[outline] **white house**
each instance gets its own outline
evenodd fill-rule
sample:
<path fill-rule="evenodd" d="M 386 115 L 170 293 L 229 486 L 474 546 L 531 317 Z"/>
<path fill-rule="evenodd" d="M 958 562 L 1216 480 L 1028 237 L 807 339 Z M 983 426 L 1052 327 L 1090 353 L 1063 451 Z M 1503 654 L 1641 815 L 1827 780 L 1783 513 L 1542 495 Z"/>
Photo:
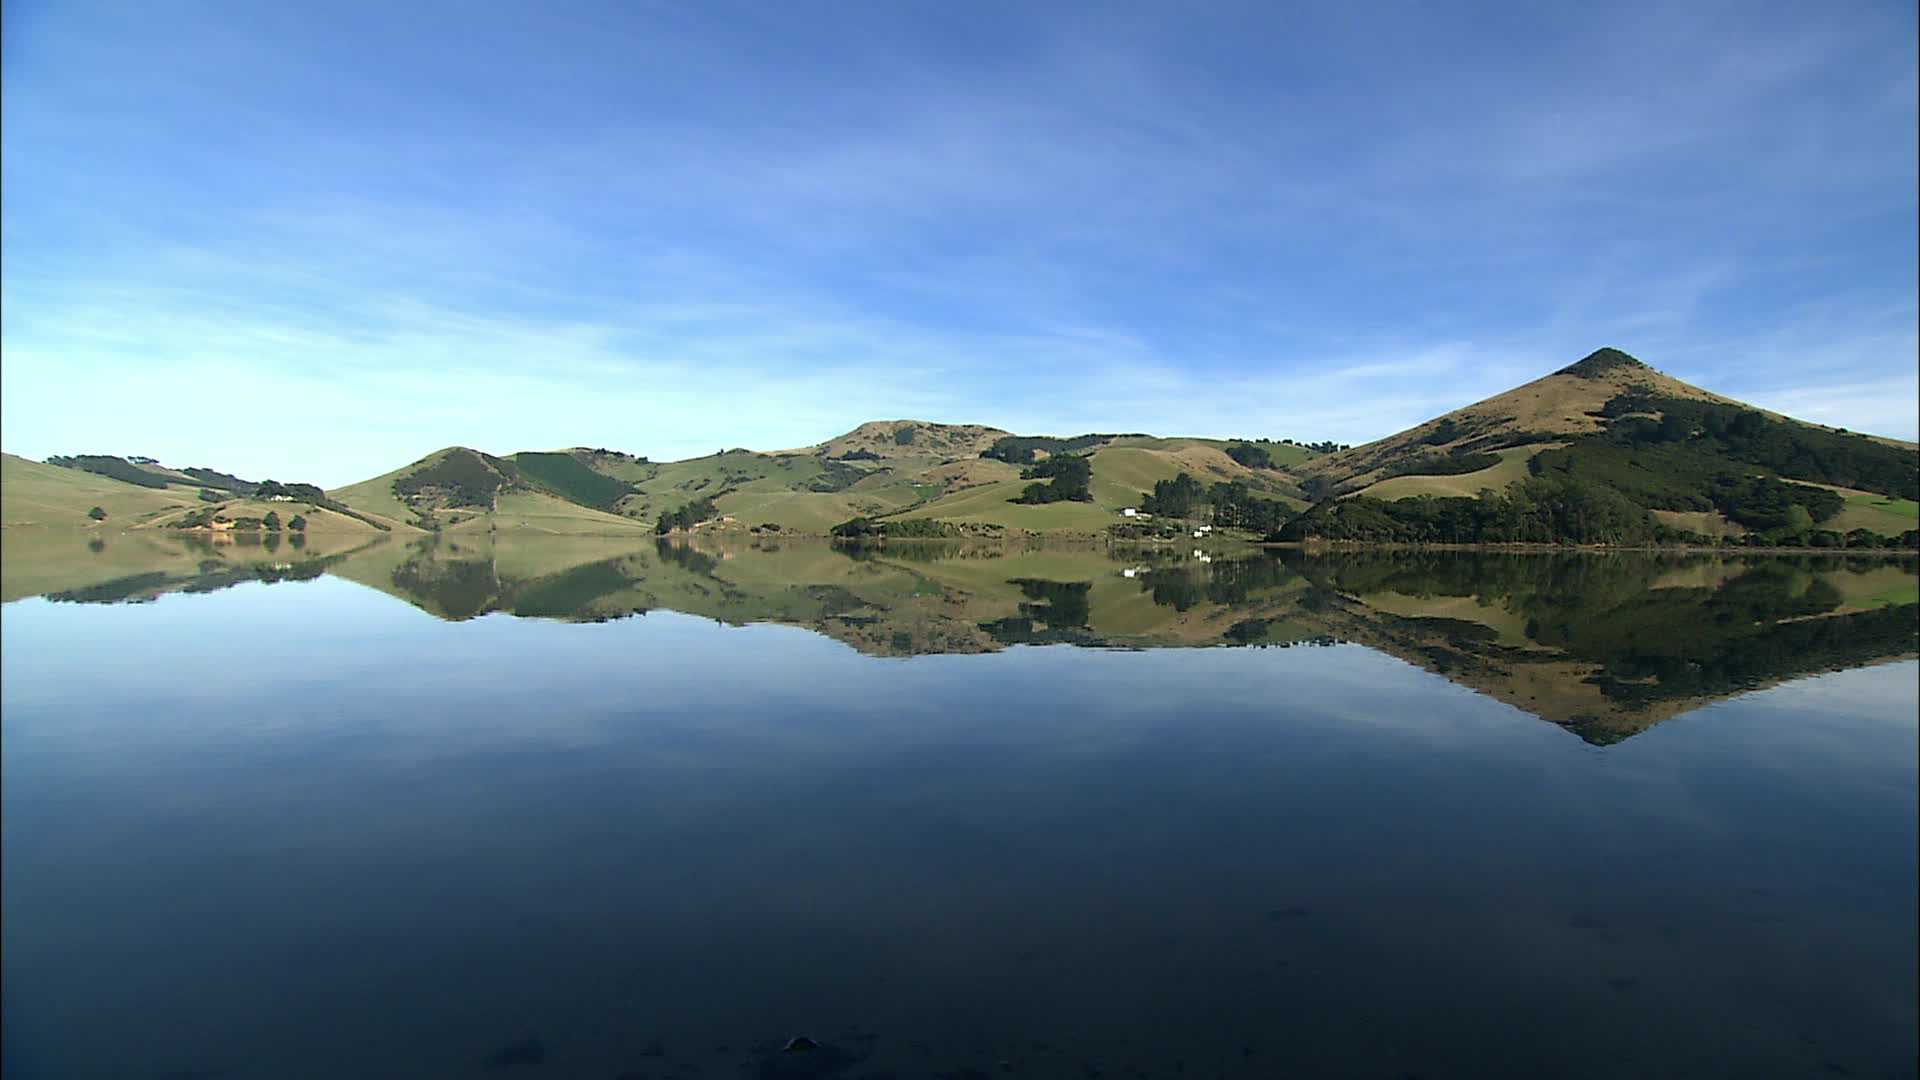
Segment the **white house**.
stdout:
<path fill-rule="evenodd" d="M 1121 510 L 1122 516 L 1131 518 L 1139 516 L 1139 509 L 1132 507 L 1126 507 Z"/>

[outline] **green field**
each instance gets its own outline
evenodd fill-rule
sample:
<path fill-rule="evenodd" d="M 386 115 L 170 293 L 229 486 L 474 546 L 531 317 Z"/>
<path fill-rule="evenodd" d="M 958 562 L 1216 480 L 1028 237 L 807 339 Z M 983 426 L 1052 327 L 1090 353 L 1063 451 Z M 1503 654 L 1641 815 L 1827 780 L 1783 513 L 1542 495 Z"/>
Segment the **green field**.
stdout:
<path fill-rule="evenodd" d="M 1510 485 L 1529 476 L 1528 461 L 1542 451 L 1564 445 L 1560 443 L 1543 443 L 1529 446 L 1507 448 L 1493 452 L 1502 459 L 1500 463 L 1474 472 L 1442 476 L 1404 475 L 1376 482 L 1354 493 L 1387 500 L 1394 500 L 1423 495 L 1466 497 L 1475 497 L 1482 490 L 1503 491 Z"/>
<path fill-rule="evenodd" d="M 1855 491 L 1844 492 L 1846 506 L 1839 515 L 1827 522 L 1821 527 L 1843 532 L 1858 528 L 1865 528 L 1885 536 L 1896 536 L 1920 526 L 1920 503 L 1895 497 Z"/>
<path fill-rule="evenodd" d="M 497 495 L 493 513 L 476 515 L 446 530 L 451 533 L 484 532 L 572 535 L 628 535 L 650 533 L 650 523 L 597 511 L 541 492 L 523 491 L 504 491 Z"/>

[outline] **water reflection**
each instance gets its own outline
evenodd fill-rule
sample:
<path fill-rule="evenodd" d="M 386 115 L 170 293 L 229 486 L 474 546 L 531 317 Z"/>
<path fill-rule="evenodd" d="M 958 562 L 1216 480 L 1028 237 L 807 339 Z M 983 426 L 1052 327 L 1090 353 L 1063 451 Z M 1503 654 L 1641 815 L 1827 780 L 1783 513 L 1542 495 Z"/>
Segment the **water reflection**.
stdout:
<path fill-rule="evenodd" d="M 1019 644 L 1113 648 L 1270 647 L 1356 642 L 1390 654 L 1605 744 L 1708 701 L 1810 673 L 1849 668 L 1915 654 L 1920 582 L 1911 559 L 1689 555 L 1248 550 L 1208 555 L 1167 550 L 905 544 L 854 549 L 792 540 L 721 545 L 566 538 L 497 538 L 484 535 L 409 545 L 388 540 L 348 549 L 305 541 L 216 545 L 190 538 L 121 537 L 105 552 L 90 540 L 91 558 L 41 551 L 7 552 L 8 599 L 31 591 L 65 603 L 141 602 L 169 592 L 208 592 L 250 582 L 277 583 L 334 574 L 379 590 L 443 619 L 458 621 L 494 614 L 599 623 L 664 608 L 736 625 L 770 622 L 800 625 L 876 657 L 991 652 Z"/>
<path fill-rule="evenodd" d="M 436 545 L 191 544 L 135 533 L 45 541 L 9 532 L 1 554 L 9 604 L 0 667 L 0 850 L 5 850 L 0 1068 L 7 1076 L 615 1076 L 1058 1077 L 1909 1075 L 1915 1051 L 1914 663 L 1798 678 L 1913 653 L 1918 595 L 1910 561 L 1252 552 L 922 546 L 849 552 L 811 543 L 683 546 L 449 535 Z M 1646 730 L 1677 711 L 1784 678 L 1794 682 Z M 1571 727 L 1599 751 L 1498 702 Z"/>

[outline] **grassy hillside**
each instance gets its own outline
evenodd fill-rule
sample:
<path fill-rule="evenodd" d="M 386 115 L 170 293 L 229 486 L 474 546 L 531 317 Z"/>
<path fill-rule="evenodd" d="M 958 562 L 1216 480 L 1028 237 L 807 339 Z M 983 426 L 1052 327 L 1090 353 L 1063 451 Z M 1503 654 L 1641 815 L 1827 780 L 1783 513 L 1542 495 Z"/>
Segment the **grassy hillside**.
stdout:
<path fill-rule="evenodd" d="M 543 492 L 526 490 L 505 490 L 496 494 L 493 509 L 489 512 L 472 515 L 449 527 L 451 535 L 479 531 L 563 535 L 646 535 L 649 530 L 647 525 L 633 519 L 594 510 Z"/>
<path fill-rule="evenodd" d="M 1602 432 L 1608 423 L 1598 414 L 1609 400 L 1632 390 L 1685 399 L 1725 402 L 1730 401 L 1660 373 L 1617 349 L 1601 349 L 1580 361 L 1541 378 L 1382 439 L 1347 450 L 1311 458 L 1292 470 L 1326 494 L 1352 494 L 1381 479 L 1392 469 L 1423 458 L 1459 452 L 1489 452 L 1509 447 L 1528 446 Z"/>
<path fill-rule="evenodd" d="M 453 450 L 449 447 L 386 474 L 353 484 L 328 491 L 329 496 L 355 509 L 411 525 L 419 525 L 422 519 L 409 504 L 395 493 L 394 486 L 396 481 L 426 465 L 430 465 Z"/>
<path fill-rule="evenodd" d="M 88 516 L 89 510 L 98 505 L 108 516 L 100 525 L 110 528 L 130 527 L 180 508 L 198 505 L 197 488 L 183 486 L 145 487 L 76 469 L 38 463 L 10 454 L 0 454 L 0 522 L 9 527 L 35 525 L 87 527 L 97 525 Z"/>
<path fill-rule="evenodd" d="M 211 504 L 197 500 L 193 506 L 170 511 L 142 523 L 142 528 L 204 528 L 216 516 L 229 522 L 264 521 L 269 514 L 275 515 L 283 531 L 293 531 L 289 527 L 296 516 L 302 519 L 303 531 L 316 535 L 336 533 L 367 538 L 390 532 L 408 534 L 415 531 L 393 521 L 360 511 L 348 514 L 306 501 L 278 501 L 242 497 Z"/>
<path fill-rule="evenodd" d="M 1099 534 L 1182 475 L 1185 494 L 1154 496 L 1154 508 L 1291 539 L 1641 543 L 1679 538 L 1862 547 L 1914 531 L 1920 502 L 1920 452 L 1914 445 L 1793 421 L 1674 380 L 1618 350 L 1603 349 L 1552 374 L 1375 442 L 1334 453 L 1266 439 L 1166 438 L 1142 434 L 1014 435 L 995 427 L 877 420 L 810 447 L 773 452 L 737 449 L 666 463 L 598 447 L 494 456 L 451 446 L 384 475 L 326 493 L 343 507 L 397 528 L 623 534 L 669 520 L 712 534 L 766 527 L 818 536 L 853 518 L 939 519 L 1024 533 Z M 8 520 L 80 523 L 93 504 L 134 523 L 191 512 L 202 486 L 228 487 L 236 500 L 252 485 L 216 470 L 176 471 L 149 461 L 92 455 L 63 470 L 9 458 Z M 1074 473 L 1073 480 L 1022 475 L 1030 469 Z M 1356 500 L 1344 508 L 1324 504 L 1331 498 Z"/>
<path fill-rule="evenodd" d="M 1845 547 L 1909 542 L 1916 523 L 1910 512 L 1920 494 L 1920 447 L 1851 433 L 1771 414 L 1672 379 L 1617 350 L 1601 350 L 1581 361 L 1534 382 L 1365 446 L 1307 461 L 1292 469 L 1308 492 L 1349 501 L 1319 506 L 1282 528 L 1280 537 L 1411 542 L 1534 542 L 1639 543 L 1682 538 L 1718 542 Z"/>

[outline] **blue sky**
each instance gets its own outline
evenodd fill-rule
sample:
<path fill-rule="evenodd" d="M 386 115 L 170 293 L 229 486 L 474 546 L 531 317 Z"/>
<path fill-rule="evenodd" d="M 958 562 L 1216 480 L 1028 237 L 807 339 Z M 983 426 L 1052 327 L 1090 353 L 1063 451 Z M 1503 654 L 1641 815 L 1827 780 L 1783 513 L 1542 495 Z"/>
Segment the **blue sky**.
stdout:
<path fill-rule="evenodd" d="M 663 457 L 812 443 L 869 419 L 912 417 L 1062 434 L 1093 430 L 1367 441 L 1615 344 L 1686 380 L 1805 418 L 1909 438 L 1916 436 L 1916 26 L 1912 4 L 1119 5 L 955 4 L 109 4 L 21 2 L 5 4 L 0 304 L 0 435 L 10 453 L 113 452 L 328 484 L 352 482 L 454 442 L 494 451 L 598 444 Z"/>

